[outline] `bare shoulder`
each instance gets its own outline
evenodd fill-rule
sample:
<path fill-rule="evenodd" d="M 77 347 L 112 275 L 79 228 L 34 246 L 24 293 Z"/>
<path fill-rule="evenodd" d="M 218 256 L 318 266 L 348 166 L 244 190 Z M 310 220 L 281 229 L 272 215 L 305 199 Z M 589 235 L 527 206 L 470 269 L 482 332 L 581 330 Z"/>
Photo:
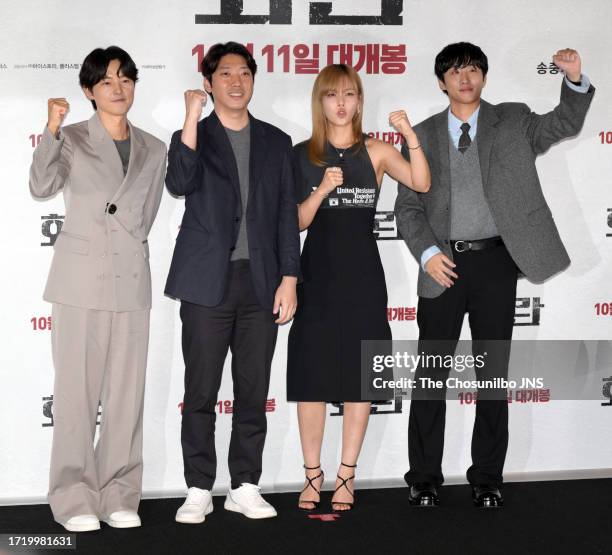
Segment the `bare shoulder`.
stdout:
<path fill-rule="evenodd" d="M 370 138 L 366 140 L 366 147 L 373 161 L 385 163 L 386 160 L 391 160 L 399 151 L 392 145 L 384 141 L 374 138 Z"/>
<path fill-rule="evenodd" d="M 370 137 L 366 139 L 365 144 L 367 149 L 371 154 L 383 156 L 391 150 L 395 150 L 393 146 L 388 143 L 376 138 Z"/>

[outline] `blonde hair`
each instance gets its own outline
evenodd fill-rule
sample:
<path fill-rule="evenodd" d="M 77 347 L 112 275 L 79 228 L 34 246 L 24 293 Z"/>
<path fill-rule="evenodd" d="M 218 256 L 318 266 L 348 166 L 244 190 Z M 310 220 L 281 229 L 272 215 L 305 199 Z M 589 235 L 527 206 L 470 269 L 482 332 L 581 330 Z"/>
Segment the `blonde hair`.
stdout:
<path fill-rule="evenodd" d="M 357 90 L 359 101 L 358 109 L 355 113 L 352 120 L 353 139 L 361 146 L 364 144 L 362 126 L 363 98 L 364 98 L 362 82 L 358 74 L 352 67 L 345 64 L 332 64 L 325 67 L 318 75 L 313 86 L 311 101 L 312 125 L 312 132 L 308 146 L 308 155 L 311 162 L 319 167 L 325 165 L 325 147 L 328 140 L 327 133 L 327 122 L 322 103 L 323 98 L 329 91 L 338 89 L 345 80 L 351 83 Z"/>

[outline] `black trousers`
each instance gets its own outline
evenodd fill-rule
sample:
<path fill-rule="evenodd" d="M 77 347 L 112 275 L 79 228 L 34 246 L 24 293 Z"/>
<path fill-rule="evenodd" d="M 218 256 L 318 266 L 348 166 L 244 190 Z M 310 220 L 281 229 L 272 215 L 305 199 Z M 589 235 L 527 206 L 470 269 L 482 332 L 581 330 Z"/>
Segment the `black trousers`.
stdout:
<path fill-rule="evenodd" d="M 417 316 L 419 328 L 419 352 L 431 350 L 432 340 L 442 340 L 454 352 L 462 327 L 464 316 L 468 313 L 474 353 L 486 351 L 486 340 L 507 340 L 507 353 L 497 348 L 497 366 L 490 364 L 490 375 L 507 377 L 509 345 L 513 330 L 518 269 L 504 246 L 500 245 L 486 250 L 454 253 L 455 271 L 459 277 L 451 287 L 434 299 L 419 297 Z M 418 395 L 411 401 L 408 437 L 410 470 L 405 476 L 407 483 L 428 482 L 439 485 L 444 481 L 442 470 L 446 406 L 445 400 L 419 400 Z M 483 392 L 479 391 L 471 447 L 472 464 L 467 473 L 467 479 L 472 484 L 500 485 L 503 481 L 503 469 L 508 443 L 508 407 L 506 399 L 486 400 Z"/>
<path fill-rule="evenodd" d="M 216 476 L 215 428 L 217 399 L 225 359 L 229 348 L 232 354 L 232 373 L 234 397 L 231 435 L 228 459 L 232 488 L 239 487 L 242 482 L 258 484 L 262 469 L 262 457 L 267 427 L 265 406 L 269 387 L 270 372 L 278 328 L 271 310 L 262 308 L 256 297 L 247 260 L 239 260 L 230 263 L 227 288 L 223 301 L 216 307 L 207 307 L 182 301 L 180 312 L 182 323 L 182 344 L 185 367 L 185 387 L 181 435 L 185 479 L 188 486 L 211 490 Z"/>

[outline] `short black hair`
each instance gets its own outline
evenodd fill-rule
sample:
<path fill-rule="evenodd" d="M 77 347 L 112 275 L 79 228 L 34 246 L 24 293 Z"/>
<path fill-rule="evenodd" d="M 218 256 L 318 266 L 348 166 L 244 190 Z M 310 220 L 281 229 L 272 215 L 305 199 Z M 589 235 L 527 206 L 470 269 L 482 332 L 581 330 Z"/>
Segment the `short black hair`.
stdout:
<path fill-rule="evenodd" d="M 212 74 L 216 71 L 220 61 L 225 55 L 232 54 L 242 56 L 245 60 L 247 66 L 251 72 L 254 80 L 257 69 L 257 64 L 254 58 L 247 48 L 242 44 L 230 41 L 225 43 L 218 43 L 211 46 L 203 60 L 201 66 L 201 74 L 212 84 Z M 214 96 L 210 94 L 211 98 L 214 103 Z"/>
<path fill-rule="evenodd" d="M 443 82 L 444 80 L 444 75 L 449 69 L 454 68 L 458 69 L 468 66 L 474 66 L 480 68 L 485 77 L 488 71 L 488 61 L 486 56 L 480 47 L 468 42 L 459 42 L 445 46 L 438 54 L 435 59 L 434 71 L 438 79 Z"/>
<path fill-rule="evenodd" d="M 79 82 L 81 87 L 91 91 L 96 84 L 103 80 L 106 75 L 108 67 L 111 61 L 118 60 L 120 64 L 119 70 L 123 75 L 131 80 L 135 83 L 138 81 L 138 70 L 131 56 L 124 50 L 116 46 L 111 46 L 105 49 L 101 48 L 95 49 L 87 55 L 81 67 L 79 74 Z M 95 111 L 97 109 L 95 101 L 90 100 Z"/>

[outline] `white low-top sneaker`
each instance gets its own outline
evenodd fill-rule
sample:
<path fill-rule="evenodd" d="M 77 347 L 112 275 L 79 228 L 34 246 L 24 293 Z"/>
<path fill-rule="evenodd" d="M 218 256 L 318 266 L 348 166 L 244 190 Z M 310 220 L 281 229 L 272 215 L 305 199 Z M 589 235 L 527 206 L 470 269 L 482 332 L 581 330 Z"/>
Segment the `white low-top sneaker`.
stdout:
<path fill-rule="evenodd" d="M 248 483 L 242 483 L 240 487 L 235 489 L 230 489 L 227 495 L 224 506 L 226 510 L 242 513 L 247 517 L 253 519 L 258 519 L 269 518 L 277 516 L 277 512 L 260 494 L 261 488 L 256 485 Z"/>
<path fill-rule="evenodd" d="M 66 530 L 72 532 L 82 532 L 98 530 L 100 529 L 100 523 L 98 517 L 92 514 L 85 514 L 83 515 L 78 515 L 71 518 L 65 523 L 63 525 Z"/>
<path fill-rule="evenodd" d="M 112 513 L 105 519 L 102 520 L 110 526 L 114 528 L 132 528 L 141 526 L 141 519 L 135 511 L 127 510 L 120 510 Z"/>
<path fill-rule="evenodd" d="M 206 516 L 213 511 L 213 504 L 211 491 L 194 487 L 188 489 L 187 497 L 183 505 L 177 511 L 175 520 L 180 523 L 195 524 L 203 522 Z"/>

